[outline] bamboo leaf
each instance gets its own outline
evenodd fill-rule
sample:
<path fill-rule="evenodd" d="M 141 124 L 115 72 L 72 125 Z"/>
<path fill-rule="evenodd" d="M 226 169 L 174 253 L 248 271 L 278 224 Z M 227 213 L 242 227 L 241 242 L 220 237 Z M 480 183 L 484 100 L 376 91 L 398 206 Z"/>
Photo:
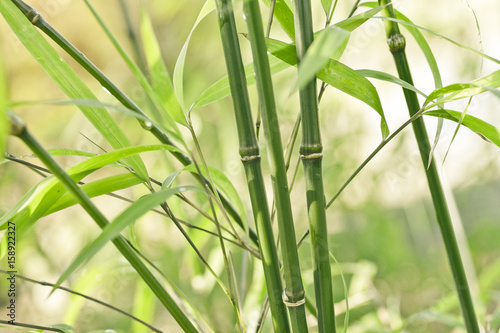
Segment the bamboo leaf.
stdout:
<path fill-rule="evenodd" d="M 136 289 L 134 297 L 133 308 L 133 315 L 138 318 L 140 318 L 146 322 L 153 322 L 155 317 L 156 301 L 155 296 L 152 292 L 144 282 L 144 281 L 139 279 L 136 284 Z M 132 321 L 132 332 L 137 333 L 149 333 L 150 329 L 146 326 L 136 321 Z"/>
<path fill-rule="evenodd" d="M 0 228 L 9 221 L 15 222 L 17 227 L 17 236 L 20 237 L 39 219 L 46 214 L 49 209 L 67 192 L 59 181 L 53 175 L 44 179 L 33 188 L 10 210 L 5 215 L 0 218 Z M 111 152 L 93 157 L 67 169 L 66 171 L 76 183 L 93 172 L 105 166 L 117 161 L 142 152 L 162 150 L 177 151 L 181 150 L 165 145 L 152 145 L 150 146 L 140 146 L 124 148 Z M 0 257 L 5 254 L 6 237 L 4 237 L 0 245 Z"/>
<path fill-rule="evenodd" d="M 175 121 L 182 125 L 187 126 L 186 117 L 180 104 L 175 94 L 170 75 L 166 67 L 161 54 L 159 43 L 156 37 L 150 17 L 143 8 L 141 12 L 141 31 L 146 59 L 151 77 L 153 87 L 157 95 L 165 110 L 167 110 Z"/>
<path fill-rule="evenodd" d="M 474 132 L 487 141 L 491 142 L 500 147 L 500 130 L 496 127 L 480 119 L 467 114 L 463 117 L 462 124 Z M 450 110 L 433 110 L 431 111 L 427 111 L 423 114 L 431 116 L 438 117 L 454 121 L 454 122 L 459 123 L 463 113 L 458 111 Z"/>
<path fill-rule="evenodd" d="M 52 325 L 49 327 L 53 328 L 58 329 L 65 333 L 77 333 L 77 331 L 72 327 L 66 324 L 55 324 L 57 325 Z"/>
<path fill-rule="evenodd" d="M 128 173 L 126 174 L 121 174 L 103 178 L 80 186 L 81 189 L 91 198 L 128 188 L 142 183 L 143 182 L 140 178 L 133 174 Z M 66 192 L 44 215 L 45 216 L 77 204 L 76 199 L 71 194 Z"/>
<path fill-rule="evenodd" d="M 330 11 L 330 10 L 332 6 L 333 0 L 321 0 L 321 2 L 324 12 L 328 18 Z"/>
<path fill-rule="evenodd" d="M 221 191 L 226 197 L 230 199 L 232 203 L 236 206 L 236 208 L 244 222 L 244 225 L 247 226 L 246 220 L 245 207 L 242 202 L 240 196 L 238 192 L 231 182 L 223 172 L 213 167 L 209 166 L 208 169 L 217 189 Z M 185 167 L 182 171 L 187 171 L 196 173 L 198 172 L 195 166 L 192 164 Z M 204 168 L 202 168 L 202 175 L 207 178 L 209 178 Z"/>
<path fill-rule="evenodd" d="M 500 87 L 500 70 L 498 70 L 484 77 L 465 84 L 453 84 L 433 91 L 427 98 L 424 104 L 424 109 L 427 110 L 437 105 L 442 104 L 456 100 L 469 97 L 480 94 L 491 89 Z M 434 100 L 438 100 L 438 102 L 431 102 Z"/>
<path fill-rule="evenodd" d="M 193 105 L 193 109 L 207 105 L 230 95 L 230 90 L 227 75 L 225 77 L 217 81 L 204 91 Z M 352 31 L 358 27 L 381 10 L 381 8 L 375 8 L 335 24 L 335 26 L 345 30 Z M 269 56 L 270 68 L 273 75 L 289 67 L 290 65 L 283 61 L 272 56 Z M 254 68 L 252 63 L 245 66 L 245 73 L 248 86 L 255 83 Z M 345 49 L 347 41 L 339 47 L 332 57 L 339 59 Z M 276 1 L 275 15 L 278 15 L 280 3 L 283 9 L 284 8 L 291 12 L 287 4 L 283 1 Z M 293 14 L 290 21 L 292 32 L 293 30 Z M 268 5 L 270 4 L 270 0 L 263 0 Z M 267 43 L 268 43 L 273 40 L 268 40 Z"/>
<path fill-rule="evenodd" d="M 192 109 L 204 106 L 217 101 L 231 94 L 228 77 L 226 76 L 216 82 L 203 92 L 194 104 Z M 277 73 L 291 66 L 282 61 L 272 56 L 269 56 L 269 60 L 270 64 L 271 72 L 273 74 Z M 255 84 L 255 80 L 254 69 L 253 64 L 249 64 L 245 66 L 245 72 L 247 83 L 247 85 Z"/>
<path fill-rule="evenodd" d="M 364 102 L 378 112 L 381 117 L 381 129 L 384 139 L 389 133 L 389 131 L 383 110 L 377 91 L 370 81 L 349 67 L 337 61 L 330 59 L 325 67 L 317 73 L 317 78 L 338 89 Z M 297 62 L 294 45 L 289 44 L 273 39 L 267 39 L 266 43 L 269 52 L 290 65 L 295 66 Z"/>
<path fill-rule="evenodd" d="M 187 49 L 192 35 L 195 29 L 202 20 L 211 12 L 215 9 L 215 0 L 207 0 L 201 10 L 189 34 L 187 39 L 182 48 L 178 58 L 174 69 L 173 80 L 174 87 L 176 95 L 181 107 L 185 108 L 183 86 L 183 78 Z"/>
<path fill-rule="evenodd" d="M 177 170 L 165 178 L 165 179 L 162 183 L 162 189 L 169 189 L 172 185 L 172 184 L 175 179 L 183 170 Z"/>
<path fill-rule="evenodd" d="M 104 228 L 99 236 L 82 250 L 71 264 L 63 273 L 55 284 L 54 289 L 67 279 L 67 277 L 81 265 L 89 260 L 108 242 L 119 236 L 121 231 L 134 222 L 143 215 L 150 210 L 164 202 L 172 195 L 188 190 L 194 190 L 202 192 L 201 190 L 195 187 L 179 187 L 165 190 L 164 190 L 141 197 L 125 210 L 109 224 Z"/>
<path fill-rule="evenodd" d="M 293 13 L 288 4 L 286 0 L 276 0 L 274 10 L 274 16 L 278 21 L 284 31 L 293 42 L 295 40 L 294 17 Z M 272 0 L 263 0 L 264 3 L 269 7 Z"/>
<path fill-rule="evenodd" d="M 330 26 L 323 30 L 318 34 L 309 48 L 299 66 L 297 83 L 291 91 L 294 92 L 305 87 L 315 76 L 329 61 L 334 55 L 335 51 L 347 43 L 350 33 L 346 30 L 334 26 Z"/>
<path fill-rule="evenodd" d="M 114 36 L 103 20 L 88 0 L 83 0 L 86 5 L 89 9 L 123 60 L 127 65 L 132 73 L 141 85 L 146 93 L 153 103 L 154 106 L 153 111 L 160 111 L 160 114 L 156 113 L 158 120 L 164 120 L 166 125 L 168 125 L 167 131 L 169 135 L 184 144 L 185 144 L 176 122 L 163 107 L 155 91 L 144 74 L 141 70 L 128 55 L 127 53 Z M 110 83 L 115 97 L 125 105 L 130 105 L 131 107 L 134 103 L 122 93 L 119 90 L 114 84 Z M 160 138 L 160 142 L 170 144 L 170 142 L 166 142 Z M 136 106 L 134 106 L 138 112 L 143 112 Z M 147 119 L 148 123 L 152 120 Z"/>
<path fill-rule="evenodd" d="M 356 72 L 367 78 L 372 78 L 388 82 L 393 83 L 402 87 L 403 88 L 413 91 L 418 94 L 426 98 L 428 96 L 422 92 L 414 86 L 399 78 L 388 73 L 374 70 L 363 69 L 361 70 L 356 70 Z"/>
<path fill-rule="evenodd" d="M 376 7 L 376 4 L 373 9 L 367 10 L 367 11 L 356 15 L 339 22 L 334 25 L 338 27 L 351 32 L 353 31 L 382 10 L 385 6 L 380 6 Z"/>
<path fill-rule="evenodd" d="M 48 149 L 47 152 L 53 156 L 76 156 L 89 157 L 93 157 L 97 155 L 97 154 L 84 151 L 69 149 Z"/>
<path fill-rule="evenodd" d="M 0 1 L 0 11 L 11 28 L 19 39 L 40 65 L 68 97 L 72 99 L 79 99 L 98 100 L 95 96 L 77 75 L 59 55 L 51 45 L 45 40 L 31 23 L 26 18 L 11 1 Z M 115 149 L 126 147 L 131 145 L 129 140 L 121 129 L 105 109 L 101 108 L 79 105 L 78 107 L 87 118 L 111 145 Z M 141 159 L 137 156 L 131 156 L 125 160 L 137 173 L 144 180 L 148 179 L 147 169 Z"/>

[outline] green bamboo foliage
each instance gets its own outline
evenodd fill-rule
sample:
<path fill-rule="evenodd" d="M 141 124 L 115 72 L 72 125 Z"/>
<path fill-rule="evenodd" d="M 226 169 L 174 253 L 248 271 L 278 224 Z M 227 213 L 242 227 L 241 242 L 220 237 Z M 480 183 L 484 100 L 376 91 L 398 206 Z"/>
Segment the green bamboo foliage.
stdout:
<path fill-rule="evenodd" d="M 454 279 L 466 327 L 469 333 L 478 333 L 479 329 L 468 283 L 456 238 L 453 228 L 448 207 L 437 168 L 435 160 L 430 154 L 431 148 L 426 129 L 425 124 L 422 118 L 418 118 L 412 124 L 426 174 L 438 221 Z M 397 23 L 386 21 L 386 29 L 389 48 L 394 58 L 399 77 L 413 86 L 413 82 L 405 51 L 406 42 L 405 38 L 401 33 Z M 412 116 L 419 112 L 420 108 L 419 102 L 415 92 L 407 89 L 403 89 L 410 114 Z M 396 18 L 392 4 L 386 8 L 386 15 L 393 18 Z M 380 0 L 381 5 L 390 3 L 390 0 Z"/>
<path fill-rule="evenodd" d="M 268 147 L 273 189 L 279 229 L 284 269 L 285 290 L 284 299 L 289 309 L 293 332 L 308 332 L 305 314 L 305 294 L 301 277 L 291 205 L 282 145 L 272 83 L 271 74 L 265 41 L 261 14 L 258 0 L 244 0 L 243 4 L 255 68 L 257 87 L 262 115 L 262 122 Z"/>
<path fill-rule="evenodd" d="M 154 122 L 149 119 L 142 109 L 135 103 L 121 90 L 96 66 L 81 52 L 66 39 L 39 14 L 36 9 L 30 6 L 21 0 L 10 0 L 16 5 L 32 24 L 37 27 L 55 42 L 76 61 L 119 101 L 123 106 L 136 113 L 141 124 L 144 128 L 152 133 L 161 143 L 173 146 L 176 146 L 169 136 Z M 241 228 L 245 229 L 244 223 L 236 210 L 222 193 L 220 197 L 225 209 Z M 174 157 L 185 166 L 192 164 L 192 160 L 186 155 L 181 152 L 172 152 Z M 253 242 L 257 244 L 257 236 L 254 230 L 250 230 L 250 237 Z"/>
<path fill-rule="evenodd" d="M 216 0 L 217 8 L 219 15 L 219 24 L 233 102 L 238 131 L 240 146 L 239 152 L 245 169 L 256 227 L 259 238 L 259 244 L 273 322 L 274 332 L 290 332 L 287 312 L 282 299 L 283 289 L 278 257 L 273 234 L 269 210 L 261 167 L 261 158 L 257 140 L 253 125 L 251 110 L 247 88 L 245 73 L 242 61 L 238 38 L 231 1 L 227 0 Z"/>
<path fill-rule="evenodd" d="M 322 147 L 319 124 L 316 82 L 315 76 L 309 83 L 299 90 L 300 103 L 303 134 L 300 149 L 300 156 L 303 162 L 306 186 L 309 223 L 311 235 L 314 267 L 314 280 L 319 332 L 336 332 L 330 263 L 329 258 L 328 235 L 326 218 L 325 203 L 322 174 Z M 309 0 L 296 0 L 294 4 L 297 58 L 299 64 L 314 39 L 312 24 L 311 5 Z"/>
<path fill-rule="evenodd" d="M 77 199 L 79 203 L 98 225 L 102 229 L 109 223 L 105 216 L 98 210 L 84 191 L 80 189 L 70 176 L 59 166 L 45 149 L 33 136 L 28 130 L 24 122 L 17 116 L 13 112 L 9 112 L 10 134 L 19 137 L 60 181 L 73 196 Z M 118 237 L 112 241 L 116 247 L 132 266 L 151 289 L 177 322 L 182 327 L 185 332 L 198 332 L 190 320 L 179 307 L 171 296 L 167 292 L 156 278 L 137 255 L 124 238 Z"/>

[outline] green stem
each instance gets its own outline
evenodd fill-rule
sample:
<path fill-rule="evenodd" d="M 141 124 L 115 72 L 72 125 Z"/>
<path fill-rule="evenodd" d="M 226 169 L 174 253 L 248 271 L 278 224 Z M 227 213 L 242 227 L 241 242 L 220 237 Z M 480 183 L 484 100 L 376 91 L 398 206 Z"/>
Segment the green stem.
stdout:
<path fill-rule="evenodd" d="M 290 332 L 287 313 L 282 298 L 283 289 L 279 265 L 279 261 L 272 228 L 264 181 L 261 168 L 261 159 L 255 131 L 252 125 L 252 117 L 245 75 L 231 1 L 227 0 L 216 0 L 219 17 L 219 24 L 233 102 L 238 132 L 240 147 L 239 151 L 245 169 L 256 228 L 259 239 L 260 250 L 273 321 L 274 332 Z"/>
<path fill-rule="evenodd" d="M 54 160 L 50 155 L 32 135 L 27 129 L 23 121 L 12 113 L 10 113 L 11 130 L 11 134 L 19 137 L 57 178 L 75 198 L 78 202 L 99 226 L 102 230 L 109 223 L 105 216 L 95 206 L 85 192 L 81 190 L 73 180 Z M 121 236 L 112 241 L 116 247 L 137 272 L 182 328 L 187 332 L 198 332 L 189 319 L 183 312 L 172 298 L 136 254 L 126 241 Z"/>
<path fill-rule="evenodd" d="M 431 148 L 424 122 L 422 118 L 418 118 L 412 124 L 414 132 L 418 145 L 421 157 L 425 170 L 437 218 L 448 257 L 456 287 L 466 327 L 469 333 L 479 333 L 479 328 L 468 283 L 452 223 L 446 200 L 436 164 L 435 159 L 430 156 Z M 413 82 L 405 51 L 406 42 L 404 37 L 400 32 L 397 22 L 387 22 L 386 27 L 389 47 L 394 59 L 397 69 L 399 77 L 413 86 Z M 403 89 L 404 94 L 408 107 L 411 116 L 415 115 L 420 109 L 420 105 L 416 93 L 407 89 Z M 395 13 L 391 5 L 386 8 L 386 15 L 395 19 Z M 380 0 L 381 4 L 390 3 L 390 0 Z"/>
<path fill-rule="evenodd" d="M 304 169 L 309 222 L 312 243 L 314 270 L 314 279 L 316 302 L 318 313 L 318 327 L 320 333 L 329 332 L 336 332 L 331 271 L 329 256 L 328 237 L 325 202 L 322 173 L 322 146 L 320 134 L 316 85 L 316 78 L 299 91 L 302 125 L 302 142 L 300 148 L 300 155 L 303 162 Z M 297 57 L 299 65 L 301 60 L 314 39 L 312 24 L 311 4 L 309 0 L 295 0 L 294 5 Z"/>
<path fill-rule="evenodd" d="M 23 2 L 22 0 L 11 0 L 23 13 L 33 25 L 37 27 L 56 43 L 76 61 L 119 101 L 123 106 L 140 115 L 147 120 L 140 120 L 141 125 L 155 136 L 161 143 L 176 146 L 164 131 L 154 122 L 122 91 L 96 66 L 80 51 L 75 47 L 55 29 L 38 13 L 36 9 Z M 231 216 L 241 228 L 245 230 L 243 221 L 234 207 L 227 199 L 226 197 L 221 194 L 221 200 L 225 208 Z M 192 160 L 187 156 L 180 152 L 172 152 L 175 158 L 185 166 L 192 164 Z M 257 236 L 254 230 L 250 230 L 250 239 L 257 245 Z"/>
<path fill-rule="evenodd" d="M 293 331 L 298 332 L 308 332 L 305 311 L 305 296 L 300 270 L 293 219 L 281 139 L 272 82 L 261 14 L 258 0 L 244 0 L 243 5 L 247 23 L 255 70 L 257 87 L 261 110 L 265 137 L 267 141 L 274 197 L 277 213 L 284 269 L 285 293 Z"/>
<path fill-rule="evenodd" d="M 11 322 L 3 320 L 0 320 L 0 324 L 5 324 L 14 327 L 23 327 L 33 329 L 35 329 L 39 331 L 44 331 L 61 332 L 63 333 L 66 332 L 61 329 L 54 328 L 30 324 L 17 322 L 17 321 L 12 324 Z"/>

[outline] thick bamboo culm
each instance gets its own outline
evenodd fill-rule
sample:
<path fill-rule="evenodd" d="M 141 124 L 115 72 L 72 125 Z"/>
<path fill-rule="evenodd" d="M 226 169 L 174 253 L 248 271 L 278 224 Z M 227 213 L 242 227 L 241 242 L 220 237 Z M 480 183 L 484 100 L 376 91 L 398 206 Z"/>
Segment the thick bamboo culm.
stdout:
<path fill-rule="evenodd" d="M 287 310 L 282 300 L 283 289 L 278 256 L 273 233 L 265 186 L 261 168 L 261 157 L 252 118 L 251 109 L 244 70 L 231 1 L 227 0 L 216 0 L 220 31 L 232 97 L 238 133 L 240 149 L 239 150 L 246 174 L 256 229 L 259 239 L 259 244 L 267 289 L 273 322 L 274 332 L 290 332 Z"/>
<path fill-rule="evenodd" d="M 325 200 L 322 173 L 322 147 L 319 124 L 316 79 L 314 78 L 305 87 L 299 90 L 302 125 L 302 142 L 300 148 L 300 155 L 303 162 L 306 186 L 308 214 L 311 235 L 314 269 L 314 280 L 316 300 L 318 315 L 318 327 L 320 333 L 336 332 L 329 250 Z M 311 5 L 310 0 L 294 0 L 296 43 L 298 66 L 314 38 L 312 23 Z"/>

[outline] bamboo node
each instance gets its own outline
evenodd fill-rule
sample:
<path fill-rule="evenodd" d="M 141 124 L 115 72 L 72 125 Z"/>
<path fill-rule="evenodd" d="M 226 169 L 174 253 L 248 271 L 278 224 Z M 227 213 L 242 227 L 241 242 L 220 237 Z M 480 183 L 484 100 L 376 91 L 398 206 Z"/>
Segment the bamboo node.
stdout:
<path fill-rule="evenodd" d="M 389 48 L 391 52 L 396 52 L 404 50 L 406 45 L 406 40 L 404 36 L 400 33 L 397 33 L 390 36 L 387 41 Z"/>
<path fill-rule="evenodd" d="M 288 307 L 298 307 L 304 304 L 305 304 L 306 301 L 304 297 L 296 302 L 289 302 L 288 296 L 286 295 L 286 291 L 284 291 L 282 297 L 283 303 Z"/>
<path fill-rule="evenodd" d="M 8 117 L 10 124 L 10 134 L 15 136 L 19 136 L 20 135 L 25 131 L 26 127 L 26 125 L 22 119 L 11 111 L 9 109 L 8 113 Z"/>
<path fill-rule="evenodd" d="M 31 21 L 32 24 L 36 24 L 40 18 L 41 16 L 41 15 L 37 13 L 33 18 Z"/>
<path fill-rule="evenodd" d="M 262 158 L 261 157 L 261 155 L 253 155 L 249 156 L 246 156 L 241 158 L 242 163 L 243 162 L 247 162 L 253 160 Z"/>
<path fill-rule="evenodd" d="M 322 158 L 323 156 L 323 154 L 321 153 L 311 153 L 313 154 L 304 155 L 300 155 L 300 158 L 303 159 L 311 159 Z"/>
<path fill-rule="evenodd" d="M 38 22 L 41 17 L 41 16 L 37 11 L 35 8 L 30 8 L 32 9 L 25 14 L 25 15 L 30 21 L 34 26 L 37 22 Z"/>

